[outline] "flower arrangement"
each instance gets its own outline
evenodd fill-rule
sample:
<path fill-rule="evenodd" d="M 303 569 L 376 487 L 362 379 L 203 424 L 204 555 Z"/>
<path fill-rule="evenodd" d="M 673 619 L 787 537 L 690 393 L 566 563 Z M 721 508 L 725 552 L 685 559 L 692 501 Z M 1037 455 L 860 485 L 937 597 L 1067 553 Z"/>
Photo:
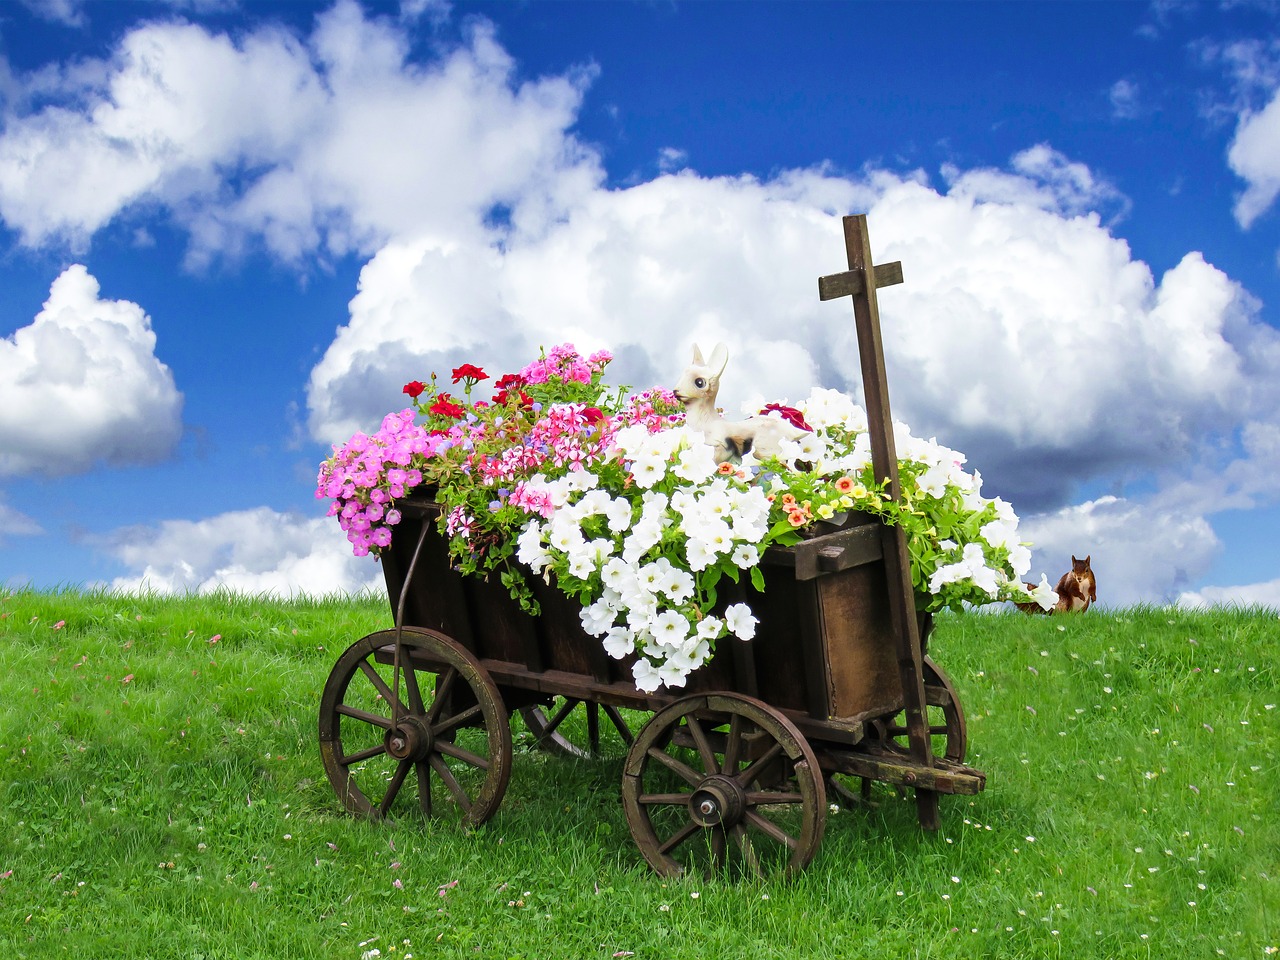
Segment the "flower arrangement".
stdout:
<path fill-rule="evenodd" d="M 673 393 L 659 388 L 634 395 L 602 384 L 611 357 L 606 351 L 585 357 L 568 344 L 551 349 L 517 373 L 499 377 L 488 400 L 471 396 L 488 375 L 470 363 L 454 369 L 449 391 L 432 379 L 404 386 L 413 406 L 387 416 L 374 435 L 356 434 L 321 466 L 316 495 L 328 499 L 357 556 L 381 551 L 400 518 L 394 503 L 417 486 L 429 485 L 442 507 L 440 524 L 456 566 L 466 574 L 498 577 L 529 612 L 538 611 L 526 574 L 549 574 L 562 591 L 580 600 L 582 625 L 616 659 L 630 658 L 637 688 L 682 687 L 688 674 L 710 658 L 718 640 L 730 634 L 745 642 L 754 636 L 756 621 L 746 603 L 720 604 L 718 586 L 746 575 L 757 590 L 765 589 L 759 559 L 768 546 L 797 544 L 820 521 L 837 522 L 850 511 L 868 512 L 905 529 L 918 608 L 928 610 L 1009 600 L 1052 606 L 1054 596 L 1045 579 L 1033 591 L 1020 581 L 1031 561 L 1009 504 L 980 496 L 981 477 L 963 471 L 964 456 L 895 424 L 902 495 L 891 501 L 873 474 L 865 414 L 845 394 L 820 388 L 795 406 L 770 405 L 765 414 L 784 418 L 808 432 L 766 459 L 718 464 L 701 434 L 687 425 Z"/>

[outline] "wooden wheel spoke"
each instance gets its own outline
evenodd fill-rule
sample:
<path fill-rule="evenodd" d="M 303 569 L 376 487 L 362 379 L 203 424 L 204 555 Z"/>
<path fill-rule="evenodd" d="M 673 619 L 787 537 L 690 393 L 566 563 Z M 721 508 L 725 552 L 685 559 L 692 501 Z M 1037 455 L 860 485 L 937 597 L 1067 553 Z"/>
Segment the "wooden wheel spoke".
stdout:
<path fill-rule="evenodd" d="M 761 865 L 757 856 L 749 833 L 743 825 L 739 823 L 733 826 L 730 831 L 737 844 L 739 850 L 744 862 L 754 875 L 761 875 Z"/>
<path fill-rule="evenodd" d="M 540 741 L 552 734 L 569 715 L 581 701 L 567 698 L 553 716 L 548 719 L 538 739 Z"/>
<path fill-rule="evenodd" d="M 690 714 L 685 719 L 685 724 L 694 742 L 703 765 L 703 769 L 708 773 L 717 772 L 719 768 L 714 751 L 702 725 L 696 716 Z"/>
<path fill-rule="evenodd" d="M 406 760 L 399 763 L 395 773 L 379 806 L 379 815 L 385 817 L 388 813 L 403 784 L 411 765 L 410 761 Z"/>
<path fill-rule="evenodd" d="M 651 747 L 647 752 L 647 757 L 656 761 L 667 767 L 692 786 L 698 786 L 703 779 L 701 775 L 677 758 L 670 755 L 656 747 Z"/>
<path fill-rule="evenodd" d="M 659 853 L 668 854 L 702 829 L 696 822 L 688 821 L 680 829 L 659 846 Z"/>
<path fill-rule="evenodd" d="M 341 715 L 351 717 L 377 727 L 387 730 L 391 729 L 392 725 L 391 719 L 365 710 L 340 703 L 336 708 L 335 712 Z"/>
<path fill-rule="evenodd" d="M 458 670 L 451 666 L 437 676 L 435 695 L 432 703 L 426 711 L 426 719 L 429 724 L 434 724 L 445 703 L 448 701 L 451 688 L 458 675 Z"/>
<path fill-rule="evenodd" d="M 720 869 L 724 867 L 727 861 L 727 835 L 723 827 L 718 826 L 710 830 L 710 842 L 712 862 L 715 868 Z"/>
<path fill-rule="evenodd" d="M 615 707 L 611 705 L 605 704 L 603 708 L 606 714 L 610 719 L 625 744 L 630 745 L 634 740 L 634 736 L 628 725 L 619 710 Z"/>
<path fill-rule="evenodd" d="M 473 767 L 487 770 L 490 764 L 487 759 L 452 742 L 439 740 L 435 744 L 435 748 L 441 753 L 459 760 Z"/>
<path fill-rule="evenodd" d="M 597 756 L 600 752 L 600 739 L 599 706 L 595 701 L 587 703 L 587 717 L 588 741 L 591 753 Z"/>
<path fill-rule="evenodd" d="M 430 771 L 430 765 L 422 760 L 415 764 L 418 782 L 419 804 L 425 816 L 429 817 L 433 815 L 432 793 Z"/>
<path fill-rule="evenodd" d="M 720 767 L 720 772 L 733 776 L 736 775 L 742 741 L 742 717 L 737 714 L 732 714 L 730 721 L 723 761 Z"/>
<path fill-rule="evenodd" d="M 402 714 L 405 710 L 404 706 L 395 696 L 391 688 L 377 671 L 371 661 L 367 658 L 360 661 L 359 667 L 386 703 L 394 710 L 399 710 Z"/>
<path fill-rule="evenodd" d="M 404 671 L 405 684 L 408 691 L 411 709 L 415 715 L 423 715 L 427 712 L 418 681 L 417 673 L 414 669 L 410 668 Z"/>
<path fill-rule="evenodd" d="M 386 749 L 384 743 L 379 744 L 357 752 L 341 757 L 338 762 L 344 766 L 348 767 L 384 753 Z"/>
<path fill-rule="evenodd" d="M 436 736 L 456 729 L 468 721 L 482 713 L 482 707 L 477 703 L 465 710 L 442 721 L 432 725 L 432 733 Z"/>
<path fill-rule="evenodd" d="M 747 809 L 744 815 L 745 819 L 762 832 L 779 843 L 783 844 L 794 850 L 798 845 L 798 840 L 787 833 L 766 817 L 752 809 Z"/>
<path fill-rule="evenodd" d="M 747 791 L 746 800 L 750 807 L 761 806 L 796 804 L 802 804 L 805 798 L 798 792 L 760 791 Z"/>
<path fill-rule="evenodd" d="M 459 807 L 469 813 L 472 809 L 472 800 L 439 754 L 432 754 L 428 760 L 429 764 L 452 794 Z"/>
<path fill-rule="evenodd" d="M 639 795 L 638 802 L 643 805 L 682 805 L 687 804 L 690 794 L 686 793 L 651 793 Z"/>
<path fill-rule="evenodd" d="M 757 776 L 759 772 L 765 769 L 768 765 L 782 754 L 784 745 L 775 741 L 768 751 L 735 776 L 737 782 L 745 786 L 751 783 Z"/>

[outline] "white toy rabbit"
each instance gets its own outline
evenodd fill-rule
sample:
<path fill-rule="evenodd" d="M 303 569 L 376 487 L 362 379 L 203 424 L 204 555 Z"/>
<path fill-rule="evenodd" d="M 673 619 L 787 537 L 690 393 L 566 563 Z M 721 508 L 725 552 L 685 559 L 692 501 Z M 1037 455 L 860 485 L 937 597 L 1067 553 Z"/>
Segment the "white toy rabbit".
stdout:
<path fill-rule="evenodd" d="M 779 454 L 779 443 L 783 440 L 794 440 L 804 435 L 805 431 L 782 419 L 768 416 L 758 416 L 738 421 L 725 420 L 717 411 L 715 404 L 720 378 L 728 359 L 728 348 L 722 343 L 713 348 L 709 362 L 705 361 L 698 346 L 694 345 L 692 363 L 684 372 L 674 390 L 675 397 L 685 406 L 687 425 L 702 432 L 711 446 L 717 463 L 737 460 L 749 452 L 760 458 Z"/>

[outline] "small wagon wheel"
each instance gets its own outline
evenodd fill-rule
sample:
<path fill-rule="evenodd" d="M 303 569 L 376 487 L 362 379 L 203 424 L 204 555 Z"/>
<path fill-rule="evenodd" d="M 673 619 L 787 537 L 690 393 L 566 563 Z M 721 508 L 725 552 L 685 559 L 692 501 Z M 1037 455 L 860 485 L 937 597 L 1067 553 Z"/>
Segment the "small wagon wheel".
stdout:
<path fill-rule="evenodd" d="M 827 810 L 822 774 L 813 751 L 801 733 L 783 714 L 759 700 L 736 694 L 725 693 L 682 698 L 656 714 L 640 732 L 627 755 L 622 786 L 624 810 L 632 835 L 649 865 L 667 877 L 691 871 L 710 872 L 730 866 L 757 875 L 799 872 L 813 859 L 824 830 Z"/>
<path fill-rule="evenodd" d="M 494 682 L 472 654 L 445 636 L 426 629 L 405 627 L 400 638 L 399 679 L 395 678 L 395 630 L 373 633 L 350 646 L 334 665 L 322 695 L 319 720 L 320 746 L 325 769 L 339 799 L 350 812 L 384 819 L 400 808 L 411 809 L 414 801 L 425 816 L 455 815 L 463 826 L 478 826 L 495 813 L 508 784 L 513 754 L 507 713 Z M 403 790 L 408 781 L 416 779 L 416 790 Z"/>
<path fill-rule="evenodd" d="M 547 707 L 536 705 L 520 708 L 519 713 L 538 747 L 554 754 L 582 759 L 601 756 L 609 752 L 606 741 L 613 737 L 601 723 L 602 712 L 625 748 L 633 742 L 634 735 L 621 711 L 613 705 L 556 696 Z"/>
<path fill-rule="evenodd" d="M 927 723 L 934 757 L 956 763 L 963 763 L 967 750 L 967 728 L 959 697 L 948 675 L 926 655 L 922 661 Z M 873 721 L 871 735 L 878 737 L 884 745 L 903 752 L 909 752 L 908 730 L 904 711 Z M 828 784 L 843 801 L 852 801 L 858 797 L 843 780 L 839 774 L 831 777 Z M 862 782 L 861 799 L 866 800 L 869 795 L 870 782 L 864 778 Z"/>

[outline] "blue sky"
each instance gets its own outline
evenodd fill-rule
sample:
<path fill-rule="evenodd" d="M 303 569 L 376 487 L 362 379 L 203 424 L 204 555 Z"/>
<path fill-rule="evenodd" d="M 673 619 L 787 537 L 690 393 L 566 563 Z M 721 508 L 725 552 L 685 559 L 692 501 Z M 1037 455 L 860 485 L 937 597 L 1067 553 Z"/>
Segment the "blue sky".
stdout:
<path fill-rule="evenodd" d="M 880 296 L 894 412 L 917 432 L 964 451 L 992 494 L 1010 498 L 1035 549 L 1034 571 L 1056 579 L 1075 555 L 1092 554 L 1101 602 L 1280 602 L 1280 384 L 1280 8 L 1274 3 L 377 3 L 91 2 L 32 0 L 0 7 L 0 583 L 277 591 L 354 589 L 379 577 L 373 561 L 355 558 L 313 494 L 316 467 L 332 445 L 402 405 L 401 384 L 467 362 L 505 372 L 560 341 L 615 351 L 614 380 L 639 386 L 674 383 L 693 343 L 731 345 L 722 405 L 804 396 L 815 385 L 860 391 L 848 306 L 817 302 L 815 277 L 842 268 L 841 214 L 867 213 L 878 260 L 902 260 L 906 282 Z"/>

